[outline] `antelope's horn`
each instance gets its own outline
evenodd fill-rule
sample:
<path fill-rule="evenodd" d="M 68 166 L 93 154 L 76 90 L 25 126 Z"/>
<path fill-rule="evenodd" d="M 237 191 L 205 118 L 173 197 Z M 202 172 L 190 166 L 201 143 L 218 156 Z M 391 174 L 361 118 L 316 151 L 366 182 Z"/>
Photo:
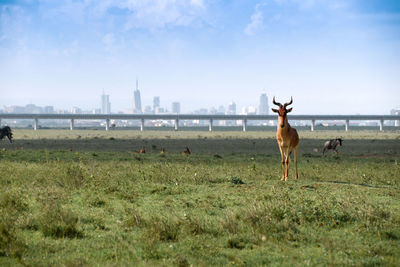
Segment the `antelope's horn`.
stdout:
<path fill-rule="evenodd" d="M 285 109 L 287 106 L 292 104 L 293 102 L 292 96 L 290 102 L 284 104 Z"/>
<path fill-rule="evenodd" d="M 275 95 L 273 98 L 273 104 L 277 105 L 277 106 L 281 107 L 283 105 L 280 103 L 275 101 Z"/>

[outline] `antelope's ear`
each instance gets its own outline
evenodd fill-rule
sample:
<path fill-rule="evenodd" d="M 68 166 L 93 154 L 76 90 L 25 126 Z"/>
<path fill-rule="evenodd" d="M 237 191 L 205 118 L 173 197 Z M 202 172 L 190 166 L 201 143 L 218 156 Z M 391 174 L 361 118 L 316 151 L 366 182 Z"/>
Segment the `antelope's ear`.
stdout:
<path fill-rule="evenodd" d="M 291 112 L 293 108 L 289 108 L 288 110 L 287 108 L 287 113 Z"/>
<path fill-rule="evenodd" d="M 279 111 L 277 109 L 271 108 L 273 112 L 278 113 Z"/>

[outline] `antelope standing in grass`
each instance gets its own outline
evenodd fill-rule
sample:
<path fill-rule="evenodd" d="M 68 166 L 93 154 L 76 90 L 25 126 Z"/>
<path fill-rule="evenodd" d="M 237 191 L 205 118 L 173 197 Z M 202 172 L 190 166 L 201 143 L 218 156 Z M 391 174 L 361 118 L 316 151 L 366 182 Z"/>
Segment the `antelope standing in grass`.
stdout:
<path fill-rule="evenodd" d="M 190 149 L 189 149 L 187 146 L 183 152 L 181 152 L 181 154 L 186 155 L 190 155 L 191 153 Z"/>
<path fill-rule="evenodd" d="M 146 153 L 145 147 L 142 147 L 139 151 L 135 151 L 132 153 L 137 154 L 142 154 Z"/>
<path fill-rule="evenodd" d="M 272 112 L 278 113 L 278 120 L 277 131 L 276 136 L 278 145 L 280 150 L 282 162 L 282 181 L 287 181 L 289 175 L 290 155 L 292 150 L 294 150 L 294 160 L 296 172 L 296 179 L 298 179 L 298 175 L 297 162 L 298 153 L 299 137 L 295 128 L 293 128 L 289 125 L 287 117 L 287 113 L 291 112 L 293 108 L 285 109 L 288 105 L 292 104 L 293 100 L 291 97 L 291 101 L 283 105 L 280 103 L 275 101 L 275 96 L 272 103 L 280 107 L 277 109 L 272 108 Z"/>

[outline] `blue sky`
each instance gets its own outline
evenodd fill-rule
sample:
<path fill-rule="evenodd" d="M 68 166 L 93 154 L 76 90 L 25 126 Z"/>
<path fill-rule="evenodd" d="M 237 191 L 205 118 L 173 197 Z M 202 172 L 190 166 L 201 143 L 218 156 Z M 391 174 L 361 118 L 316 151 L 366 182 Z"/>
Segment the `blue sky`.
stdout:
<path fill-rule="evenodd" d="M 226 105 L 231 101 L 236 102 L 239 109 L 246 105 L 258 105 L 259 95 L 265 91 L 270 98 L 275 95 L 281 103 L 294 96 L 294 114 L 387 114 L 392 108 L 400 106 L 400 0 L 270 0 L 264 1 L 242 0 L 233 1 L 219 0 L 40 0 L 10 1 L 0 0 L 0 106 L 33 104 L 50 105 L 67 109 L 77 106 L 87 109 L 98 107 L 103 89 L 110 97 L 113 112 L 132 108 L 133 92 L 138 77 L 144 105 L 151 105 L 153 96 L 161 96 L 161 105 L 170 108 L 171 101 L 181 101 L 183 113 L 202 107 Z"/>

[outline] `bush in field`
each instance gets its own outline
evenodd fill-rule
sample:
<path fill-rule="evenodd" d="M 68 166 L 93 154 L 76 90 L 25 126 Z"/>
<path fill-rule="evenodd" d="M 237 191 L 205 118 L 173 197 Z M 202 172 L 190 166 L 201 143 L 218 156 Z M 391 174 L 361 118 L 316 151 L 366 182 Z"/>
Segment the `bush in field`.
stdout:
<path fill-rule="evenodd" d="M 56 200 L 50 200 L 49 202 L 43 205 L 42 209 L 43 211 L 37 219 L 38 228 L 42 231 L 45 236 L 50 236 L 56 238 L 79 238 L 83 237 L 83 233 L 79 230 L 77 225 L 78 221 L 78 217 L 72 212 L 68 208 L 63 208 L 61 204 Z"/>
<path fill-rule="evenodd" d="M 163 215 L 154 215 L 146 220 L 146 227 L 145 238 L 149 240 L 170 241 L 177 241 L 178 237 L 182 223 L 181 219 L 174 215 L 167 214 Z"/>
<path fill-rule="evenodd" d="M 21 241 L 17 235 L 13 219 L 1 210 L 0 211 L 1 212 L 0 219 L 0 257 L 9 256 L 13 256 L 19 258 L 21 257 L 26 248 L 25 244 Z"/>
<path fill-rule="evenodd" d="M 20 258 L 22 254 L 26 247 L 24 243 L 20 240 L 17 234 L 16 227 L 16 222 L 22 213 L 26 211 L 28 206 L 24 200 L 21 192 L 13 188 L 10 190 L 5 192 L 1 192 L 0 199 L 0 256 L 14 256 Z"/>

